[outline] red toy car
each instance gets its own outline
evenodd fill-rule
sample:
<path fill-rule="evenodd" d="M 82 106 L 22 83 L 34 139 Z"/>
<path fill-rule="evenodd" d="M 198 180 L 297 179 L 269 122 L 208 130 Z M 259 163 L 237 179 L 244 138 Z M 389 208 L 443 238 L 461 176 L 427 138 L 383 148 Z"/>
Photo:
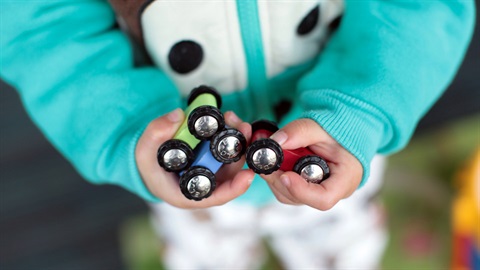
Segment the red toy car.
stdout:
<path fill-rule="evenodd" d="M 319 183 L 328 178 L 330 174 L 330 170 L 325 160 L 314 153 L 307 148 L 300 148 L 292 150 L 283 150 L 278 143 L 269 137 L 278 130 L 277 125 L 273 122 L 266 120 L 260 120 L 252 123 L 252 142 L 246 152 L 246 161 L 250 169 L 259 174 L 270 174 L 277 170 L 288 171 L 294 171 L 308 181 L 314 183 Z"/>

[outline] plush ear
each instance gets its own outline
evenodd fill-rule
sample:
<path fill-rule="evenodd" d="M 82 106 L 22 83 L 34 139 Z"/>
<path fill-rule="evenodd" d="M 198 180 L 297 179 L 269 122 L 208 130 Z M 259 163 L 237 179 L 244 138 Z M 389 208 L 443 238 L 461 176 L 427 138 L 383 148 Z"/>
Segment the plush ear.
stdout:
<path fill-rule="evenodd" d="M 127 30 L 129 34 L 133 37 L 135 41 L 142 45 L 144 44 L 140 22 L 142 13 L 145 7 L 155 0 L 109 0 L 110 3 L 117 15 L 120 25 Z"/>

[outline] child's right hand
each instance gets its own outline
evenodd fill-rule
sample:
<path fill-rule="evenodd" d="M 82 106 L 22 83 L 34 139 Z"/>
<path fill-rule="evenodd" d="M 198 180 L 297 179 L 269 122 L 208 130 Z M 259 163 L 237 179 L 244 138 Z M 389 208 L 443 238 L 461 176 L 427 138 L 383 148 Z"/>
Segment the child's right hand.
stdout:
<path fill-rule="evenodd" d="M 310 183 L 294 172 L 290 171 L 287 172 L 277 171 L 269 175 L 261 175 L 267 182 L 277 199 L 282 203 L 296 205 L 306 205 L 323 211 L 328 210 L 341 200 L 350 196 L 358 187 L 361 181 L 363 174 L 363 168 L 359 160 L 344 148 L 333 138 L 318 124 L 310 119 L 299 119 L 290 123 L 271 136 L 271 138 L 278 142 L 283 149 L 295 149 L 303 147 L 307 147 L 316 154 L 322 157 L 327 161 L 330 168 L 330 177 L 319 184 Z"/>
<path fill-rule="evenodd" d="M 193 201 L 186 198 L 181 192 L 179 186 L 179 178 L 177 174 L 167 172 L 158 165 L 157 158 L 157 150 L 162 143 L 172 138 L 184 120 L 185 116 L 181 109 L 177 109 L 169 113 L 152 121 L 148 126 L 140 138 L 136 147 L 135 155 L 138 169 L 144 182 L 149 189 L 155 196 L 172 205 L 181 208 L 203 208 L 220 205 L 224 204 L 243 194 L 249 187 L 254 177 L 254 173 L 250 170 L 242 170 L 245 159 L 243 158 L 234 164 L 224 165 L 216 175 L 217 179 L 217 186 L 211 196 L 201 201 Z M 226 124 L 237 129 L 245 135 L 248 142 L 251 135 L 251 128 L 249 124 L 241 121 L 233 112 L 227 112 L 225 115 Z"/>

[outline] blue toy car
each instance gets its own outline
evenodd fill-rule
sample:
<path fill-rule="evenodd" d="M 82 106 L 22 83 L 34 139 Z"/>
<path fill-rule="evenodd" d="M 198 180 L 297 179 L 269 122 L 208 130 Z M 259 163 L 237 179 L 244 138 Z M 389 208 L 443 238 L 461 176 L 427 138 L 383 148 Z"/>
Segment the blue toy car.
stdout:
<path fill-rule="evenodd" d="M 190 168 L 181 172 L 179 184 L 182 192 L 186 198 L 193 200 L 199 201 L 210 196 L 216 187 L 215 173 L 219 170 L 222 165 L 238 161 L 245 152 L 246 148 L 246 140 L 243 134 L 239 131 L 233 128 L 227 127 L 217 135 L 211 141 L 203 141 L 195 148 L 195 159 Z"/>

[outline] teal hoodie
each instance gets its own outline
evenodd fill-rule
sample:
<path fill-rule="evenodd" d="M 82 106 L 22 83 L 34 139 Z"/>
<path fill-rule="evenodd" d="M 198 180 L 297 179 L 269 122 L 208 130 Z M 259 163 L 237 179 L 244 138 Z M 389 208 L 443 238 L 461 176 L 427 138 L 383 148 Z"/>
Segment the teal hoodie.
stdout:
<path fill-rule="evenodd" d="M 224 95 L 224 110 L 234 110 L 246 121 L 273 116 L 273 108 L 283 97 L 292 100 L 295 104 L 284 122 L 300 117 L 306 117 L 315 120 L 334 138 L 360 161 L 364 169 L 363 184 L 368 177 L 370 161 L 376 153 L 391 153 L 399 150 L 407 144 L 419 120 L 439 97 L 452 80 L 462 60 L 473 31 L 475 12 L 474 2 L 469 0 L 409 1 L 347 1 L 341 24 L 319 55 L 301 65 L 289 68 L 277 76 L 268 79 L 265 73 L 265 45 L 262 41 L 257 1 L 237 1 L 238 15 L 247 70 L 248 83 L 244 88 Z M 2 78 L 17 89 L 29 114 L 45 135 L 85 178 L 94 183 L 106 183 L 119 185 L 149 201 L 159 201 L 148 190 L 139 175 L 134 158 L 135 146 L 145 127 L 151 120 L 185 104 L 184 100 L 173 80 L 158 68 L 151 66 L 138 67 L 134 65 L 131 44 L 127 36 L 116 27 L 116 16 L 107 1 L 93 0 L 23 1 L 2 0 L 0 19 L 0 71 Z M 249 199 L 263 202 L 272 198 L 264 184 L 258 183 Z"/>

